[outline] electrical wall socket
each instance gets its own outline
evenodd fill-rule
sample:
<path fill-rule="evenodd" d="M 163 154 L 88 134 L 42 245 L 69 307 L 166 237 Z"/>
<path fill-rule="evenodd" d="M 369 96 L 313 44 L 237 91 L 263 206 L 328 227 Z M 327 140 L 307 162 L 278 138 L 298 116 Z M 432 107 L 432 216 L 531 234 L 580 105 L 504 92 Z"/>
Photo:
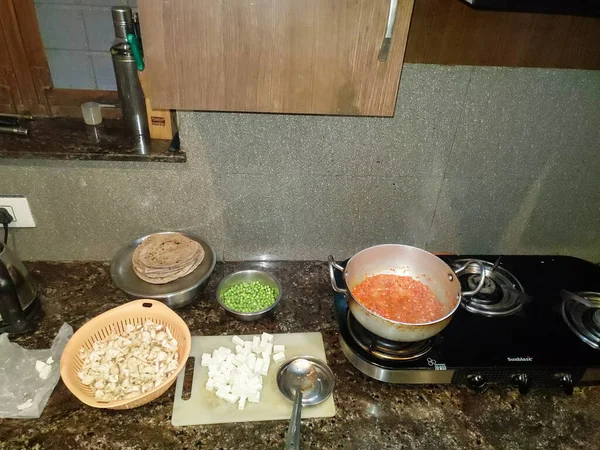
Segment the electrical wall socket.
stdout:
<path fill-rule="evenodd" d="M 6 208 L 13 218 L 13 222 L 9 223 L 9 227 L 17 228 L 36 227 L 35 221 L 32 214 L 27 198 L 21 195 L 0 195 L 0 208 Z"/>

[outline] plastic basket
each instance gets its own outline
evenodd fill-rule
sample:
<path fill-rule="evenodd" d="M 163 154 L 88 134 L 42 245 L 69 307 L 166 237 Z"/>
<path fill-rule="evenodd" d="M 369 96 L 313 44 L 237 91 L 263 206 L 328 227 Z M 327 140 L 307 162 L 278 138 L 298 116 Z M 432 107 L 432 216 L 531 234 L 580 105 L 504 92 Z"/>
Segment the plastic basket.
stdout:
<path fill-rule="evenodd" d="M 98 408 L 117 409 L 131 409 L 150 402 L 163 394 L 175 381 L 179 373 L 185 366 L 191 350 L 191 337 L 189 329 L 183 320 L 171 309 L 158 301 L 147 299 L 140 299 L 110 310 L 94 318 L 81 327 L 69 340 L 62 355 L 60 363 L 60 371 L 62 379 L 69 390 L 80 400 L 87 405 Z M 156 323 L 169 327 L 174 337 L 178 342 L 178 367 L 163 383 L 151 390 L 136 397 L 112 401 L 102 401 L 95 398 L 94 393 L 90 387 L 82 384 L 76 373 L 81 370 L 83 362 L 80 356 L 80 348 L 92 348 L 94 342 L 104 339 L 114 332 L 124 332 L 127 324 L 135 325 L 142 324 L 147 320 L 151 320 Z"/>

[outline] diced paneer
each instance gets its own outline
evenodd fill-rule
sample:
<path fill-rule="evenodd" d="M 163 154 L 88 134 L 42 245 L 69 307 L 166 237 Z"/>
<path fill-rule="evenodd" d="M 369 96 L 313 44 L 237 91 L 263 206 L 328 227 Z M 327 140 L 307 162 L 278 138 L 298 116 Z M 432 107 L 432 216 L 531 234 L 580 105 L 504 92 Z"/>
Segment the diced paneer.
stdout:
<path fill-rule="evenodd" d="M 275 363 L 279 363 L 285 360 L 285 354 L 282 352 L 280 352 L 273 355 L 273 360 Z"/>
<path fill-rule="evenodd" d="M 242 365 L 237 369 L 247 375 L 249 375 L 254 371 L 249 367 L 248 363 Z"/>
<path fill-rule="evenodd" d="M 231 393 L 235 395 L 241 395 L 245 393 L 246 387 L 240 383 L 234 383 L 231 389 Z"/>
<path fill-rule="evenodd" d="M 272 353 L 273 348 L 273 344 L 271 343 L 265 343 L 263 347 L 263 352 L 269 354 L 267 355 L 271 355 Z"/>
<path fill-rule="evenodd" d="M 225 399 L 227 402 L 232 404 L 237 402 L 239 398 L 239 396 L 230 393 L 226 395 Z"/>
<path fill-rule="evenodd" d="M 270 333 L 263 332 L 261 336 L 261 340 L 263 340 L 270 343 L 273 341 L 273 335 L 269 334 Z"/>
<path fill-rule="evenodd" d="M 256 353 L 259 353 L 260 351 L 260 339 L 258 336 L 254 336 L 253 338 L 252 345 L 252 351 Z"/>
<path fill-rule="evenodd" d="M 211 363 L 212 365 L 212 360 L 211 355 L 207 353 L 203 353 L 201 359 L 201 366 L 206 367 L 208 367 Z"/>
<path fill-rule="evenodd" d="M 260 375 L 266 376 L 268 372 L 270 363 L 270 361 L 267 357 L 267 359 L 263 360 L 263 365 L 260 372 L 262 374 Z"/>
<path fill-rule="evenodd" d="M 263 381 L 262 376 L 267 375 L 273 355 L 273 336 L 264 332 L 260 337 L 255 335 L 251 341 L 245 341 L 237 335 L 232 338 L 232 342 L 235 346 L 235 351 L 223 346 L 216 349 L 210 354 L 206 353 L 202 354 L 202 366 L 208 367 L 208 374 L 209 378 L 205 385 L 207 390 L 215 393 L 217 397 L 230 403 L 237 403 L 238 410 L 244 410 L 247 402 L 259 403 L 260 399 L 260 393 L 263 388 Z"/>
<path fill-rule="evenodd" d="M 240 360 L 236 358 L 235 360 L 234 358 L 233 364 L 234 366 L 239 367 L 243 365 L 244 363 L 244 361 L 240 361 Z"/>
<path fill-rule="evenodd" d="M 225 400 L 227 395 L 230 393 L 226 391 L 222 388 L 218 390 L 217 389 L 216 396 L 219 398 Z"/>
<path fill-rule="evenodd" d="M 246 386 L 244 390 L 244 394 L 248 397 L 249 396 L 255 395 L 258 391 L 259 393 L 259 389 L 248 386 Z"/>
<path fill-rule="evenodd" d="M 240 346 L 243 347 L 245 341 L 239 337 L 237 336 L 233 336 L 232 341 L 236 346 Z"/>
<path fill-rule="evenodd" d="M 226 359 L 226 355 L 225 355 L 217 349 L 217 350 L 214 351 L 212 355 L 212 361 L 217 364 L 225 360 Z"/>

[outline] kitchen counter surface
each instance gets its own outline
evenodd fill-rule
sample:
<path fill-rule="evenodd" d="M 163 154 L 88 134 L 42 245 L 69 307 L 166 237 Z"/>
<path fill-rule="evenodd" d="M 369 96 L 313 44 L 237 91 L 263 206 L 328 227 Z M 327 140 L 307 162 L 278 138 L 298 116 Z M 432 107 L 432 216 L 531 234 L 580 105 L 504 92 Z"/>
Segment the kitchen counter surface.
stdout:
<path fill-rule="evenodd" d="M 75 160 L 161 162 L 180 163 L 186 162 L 186 153 L 182 151 L 173 152 L 169 151 L 169 140 L 150 140 L 143 149 L 136 145 L 134 138 L 127 129 L 124 120 L 106 119 L 99 126 L 87 126 L 81 118 L 36 118 L 31 121 L 23 121 L 23 126 L 29 129 L 29 137 L 7 134 L 0 134 L 0 158 Z"/>
<path fill-rule="evenodd" d="M 319 331 L 323 333 L 328 361 L 336 377 L 335 401 L 338 414 L 333 418 L 303 420 L 302 449 L 394 449 L 399 448 L 448 449 L 469 448 L 496 449 L 596 449 L 600 440 L 600 387 L 576 388 L 572 397 L 565 396 L 560 390 L 534 389 L 526 396 L 520 396 L 514 388 L 493 388 L 483 394 L 474 394 L 465 388 L 424 386 L 418 387 L 383 384 L 363 376 L 348 363 L 339 347 L 333 312 L 332 295 L 325 264 L 318 262 L 272 262 L 268 263 L 232 263 L 218 264 L 206 290 L 197 303 L 178 311 L 189 326 L 192 334 L 250 334 L 264 331 L 275 332 Z M 83 405 L 59 382 L 41 418 L 36 420 L 16 420 L 0 419 L 0 449 L 189 449 L 281 449 L 287 425 L 285 421 L 199 426 L 176 428 L 170 422 L 175 386 L 156 401 L 133 410 L 117 412 L 93 409 Z M 76 329 L 98 314 L 126 302 L 127 297 L 112 285 L 107 264 L 98 262 L 64 263 L 35 262 L 27 265 L 42 287 L 42 298 L 45 315 L 38 330 L 33 334 L 15 339 L 28 348 L 48 347 L 61 324 L 66 321 Z M 243 268 L 262 266 L 278 277 L 283 287 L 284 298 L 273 317 L 257 323 L 242 323 L 228 316 L 213 302 L 215 287 L 225 274 Z"/>

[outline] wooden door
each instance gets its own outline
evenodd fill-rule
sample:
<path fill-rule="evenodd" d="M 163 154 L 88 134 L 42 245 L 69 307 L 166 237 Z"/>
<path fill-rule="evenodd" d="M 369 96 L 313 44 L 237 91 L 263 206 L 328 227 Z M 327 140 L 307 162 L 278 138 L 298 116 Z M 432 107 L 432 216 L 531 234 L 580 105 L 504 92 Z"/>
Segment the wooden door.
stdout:
<path fill-rule="evenodd" d="M 7 113 L 23 113 L 37 115 L 46 115 L 50 112 L 45 91 L 51 87 L 51 79 L 47 61 L 38 27 L 33 0 L 0 0 L 0 112 Z"/>
<path fill-rule="evenodd" d="M 138 0 L 146 62 L 153 106 L 157 108 L 174 109 L 351 115 L 393 116 L 414 0 L 399 0 L 389 54 L 385 62 L 378 59 L 386 29 L 391 0 Z"/>

